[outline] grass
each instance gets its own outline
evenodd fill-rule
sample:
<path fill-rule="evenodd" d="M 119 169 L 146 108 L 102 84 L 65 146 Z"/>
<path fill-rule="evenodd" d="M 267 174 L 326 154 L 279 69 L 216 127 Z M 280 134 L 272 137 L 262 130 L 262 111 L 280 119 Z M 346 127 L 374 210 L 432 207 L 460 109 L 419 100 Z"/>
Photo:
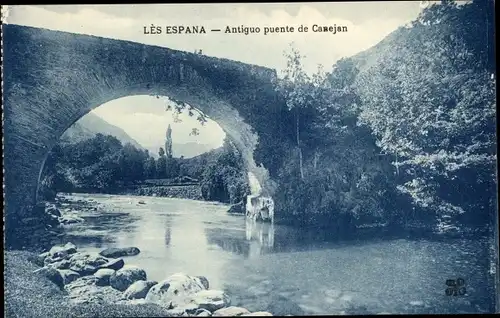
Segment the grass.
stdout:
<path fill-rule="evenodd" d="M 53 283 L 41 275 L 32 272 L 39 268 L 33 261 L 35 254 L 25 251 L 4 251 L 4 293 L 5 297 L 4 304 L 4 313 L 6 317 L 18 317 L 22 318 L 39 317 L 57 318 L 78 317 L 166 317 L 170 316 L 164 308 L 153 304 L 140 304 L 135 305 L 119 304 L 71 304 L 68 299 L 65 299 L 66 292 L 60 289 Z"/>

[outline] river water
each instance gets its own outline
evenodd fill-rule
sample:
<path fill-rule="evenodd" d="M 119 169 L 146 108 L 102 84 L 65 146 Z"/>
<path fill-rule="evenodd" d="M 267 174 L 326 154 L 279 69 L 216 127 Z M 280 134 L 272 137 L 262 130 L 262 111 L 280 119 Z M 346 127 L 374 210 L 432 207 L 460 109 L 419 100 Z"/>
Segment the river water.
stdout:
<path fill-rule="evenodd" d="M 84 200 L 99 204 L 97 209 L 79 213 L 85 222 L 68 226 L 62 242 L 72 241 L 80 250 L 96 252 L 108 247 L 137 246 L 142 252 L 138 255 L 125 258 L 126 263 L 145 268 L 149 279 L 160 281 L 177 272 L 208 277 L 212 289 L 224 289 L 230 294 L 232 305 L 244 307 L 252 311 L 269 311 L 276 315 L 320 314 L 433 313 L 476 313 L 493 311 L 492 275 L 488 273 L 487 249 L 485 243 L 460 240 L 441 242 L 418 240 L 397 239 L 366 242 L 327 242 L 323 239 L 307 239 L 300 229 L 268 224 L 257 224 L 247 221 L 244 216 L 227 214 L 228 205 L 190 200 L 112 195 L 80 194 L 62 196 L 66 201 Z M 466 296 L 445 296 L 446 279 L 465 279 L 467 292 Z M 78 208 L 74 203 L 62 203 L 69 208 Z M 138 204 L 141 199 L 146 204 Z"/>

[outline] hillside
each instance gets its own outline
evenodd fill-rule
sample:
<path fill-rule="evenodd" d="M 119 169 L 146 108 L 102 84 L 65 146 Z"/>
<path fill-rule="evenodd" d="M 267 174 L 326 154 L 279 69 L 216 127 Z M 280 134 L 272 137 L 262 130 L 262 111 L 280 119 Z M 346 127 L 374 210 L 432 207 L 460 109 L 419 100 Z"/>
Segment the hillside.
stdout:
<path fill-rule="evenodd" d="M 205 168 L 216 161 L 219 156 L 223 151 L 223 147 L 218 147 L 220 148 L 213 149 L 200 155 L 190 158 L 182 159 L 180 162 L 182 175 L 190 176 L 196 178 L 200 178 Z"/>
<path fill-rule="evenodd" d="M 137 148 L 143 150 L 144 148 L 135 140 L 131 137 L 122 129 L 113 125 L 96 115 L 90 112 L 72 125 L 61 137 L 61 143 L 74 143 L 91 138 L 98 133 L 105 135 L 111 135 L 120 140 L 123 144 L 130 143 Z"/>
<path fill-rule="evenodd" d="M 406 41 L 407 37 L 408 29 L 405 27 L 399 27 L 375 45 L 347 59 L 352 60 L 361 73 L 366 71 L 372 67 L 380 64 L 380 59 L 393 51 L 396 43 L 400 43 Z"/>

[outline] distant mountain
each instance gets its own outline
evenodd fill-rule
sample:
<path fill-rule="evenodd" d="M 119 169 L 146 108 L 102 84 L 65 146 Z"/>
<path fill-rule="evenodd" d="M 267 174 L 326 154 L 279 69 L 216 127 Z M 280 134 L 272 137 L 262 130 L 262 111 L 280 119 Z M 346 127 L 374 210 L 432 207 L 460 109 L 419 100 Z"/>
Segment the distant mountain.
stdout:
<path fill-rule="evenodd" d="M 186 143 L 173 143 L 173 153 L 175 157 L 185 156 L 183 157 L 186 158 L 191 158 L 200 155 L 209 151 L 213 149 L 213 147 L 209 145 L 205 144 L 202 144 L 194 142 L 190 142 Z"/>
<path fill-rule="evenodd" d="M 179 158 L 182 156 L 185 158 L 191 158 L 208 152 L 214 148 L 209 145 L 195 142 L 181 143 L 177 143 L 173 142 L 172 149 L 174 157 Z M 158 158 L 159 147 L 164 147 L 164 145 L 159 145 L 157 146 L 147 146 L 146 148 L 149 152 L 152 157 Z"/>
<path fill-rule="evenodd" d="M 66 143 L 74 143 L 91 138 L 98 133 L 106 135 L 112 135 L 122 142 L 122 144 L 130 143 L 137 148 L 143 150 L 144 148 L 135 140 L 127 134 L 124 130 L 109 123 L 93 113 L 88 113 L 72 125 L 61 137 L 61 142 Z"/>

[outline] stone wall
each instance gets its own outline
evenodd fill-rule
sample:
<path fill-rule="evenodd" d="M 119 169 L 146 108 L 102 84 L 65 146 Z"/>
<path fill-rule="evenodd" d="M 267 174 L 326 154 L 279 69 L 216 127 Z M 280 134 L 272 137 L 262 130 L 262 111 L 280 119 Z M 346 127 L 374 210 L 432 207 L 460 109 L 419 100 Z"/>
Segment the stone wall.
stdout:
<path fill-rule="evenodd" d="M 197 200 L 203 200 L 201 189 L 199 185 L 184 185 L 182 186 L 141 186 L 121 191 L 122 194 L 130 195 L 147 196 L 165 197 L 172 198 L 177 198 Z"/>

